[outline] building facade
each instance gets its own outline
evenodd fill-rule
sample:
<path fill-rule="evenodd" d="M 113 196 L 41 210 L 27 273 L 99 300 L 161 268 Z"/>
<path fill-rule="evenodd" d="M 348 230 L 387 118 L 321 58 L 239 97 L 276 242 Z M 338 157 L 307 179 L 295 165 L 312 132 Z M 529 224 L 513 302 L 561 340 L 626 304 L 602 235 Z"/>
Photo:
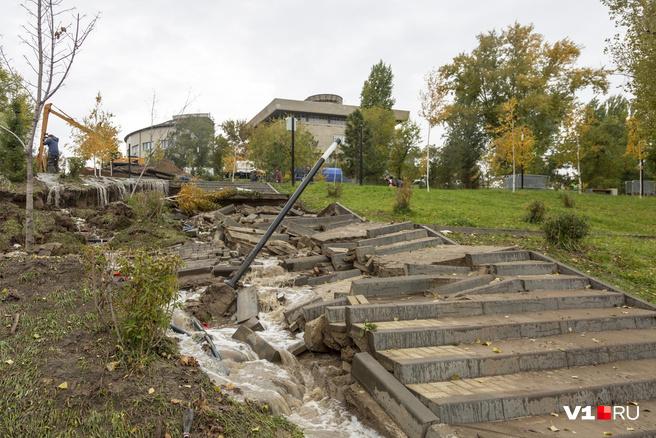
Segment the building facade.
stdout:
<path fill-rule="evenodd" d="M 292 116 L 296 119 L 298 124 L 311 133 L 318 142 L 318 148 L 323 152 L 338 138 L 343 141 L 345 137 L 346 122 L 347 116 L 360 107 L 352 105 L 344 105 L 342 97 L 334 94 L 319 94 L 308 97 L 304 100 L 296 100 L 275 98 L 262 110 L 248 122 L 251 127 L 255 127 L 262 123 L 266 123 L 276 119 Z M 394 116 L 398 123 L 408 120 L 409 116 L 409 111 L 393 109 Z"/>
<path fill-rule="evenodd" d="M 182 114 L 173 116 L 171 120 L 158 124 L 139 129 L 126 135 L 124 139 L 129 157 L 135 157 L 144 158 L 148 156 L 156 145 L 159 143 L 164 150 L 169 147 L 170 137 L 175 131 L 176 121 L 184 118 L 195 117 L 201 117 L 211 119 L 210 113 L 196 113 L 194 114 Z"/>

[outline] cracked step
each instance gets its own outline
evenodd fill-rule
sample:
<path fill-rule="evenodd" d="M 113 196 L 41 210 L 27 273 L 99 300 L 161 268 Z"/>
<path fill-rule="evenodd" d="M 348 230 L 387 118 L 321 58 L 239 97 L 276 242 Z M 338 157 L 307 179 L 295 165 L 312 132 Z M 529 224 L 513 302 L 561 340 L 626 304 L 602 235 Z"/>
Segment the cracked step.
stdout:
<path fill-rule="evenodd" d="M 621 330 L 591 333 L 583 335 L 576 333 L 533 339 L 510 340 L 494 342 L 490 345 L 484 345 L 480 343 L 433 347 L 387 350 L 375 353 L 378 360 L 404 384 L 411 384 L 449 380 L 456 376 L 460 378 L 473 378 L 522 372 L 593 365 L 625 360 L 656 358 L 656 329 L 644 329 L 640 330 Z"/>
<path fill-rule="evenodd" d="M 525 260 L 527 261 L 504 262 L 489 265 L 490 273 L 500 276 L 536 275 L 553 274 L 557 272 L 557 266 L 555 263 L 533 260 Z"/>
<path fill-rule="evenodd" d="M 475 342 L 477 339 L 491 341 L 506 339 L 535 338 L 571 333 L 594 332 L 612 330 L 649 328 L 656 326 L 656 312 L 642 309 L 628 308 L 572 309 L 504 315 L 485 315 L 462 318 L 449 317 L 437 319 L 426 319 L 403 321 L 388 321 L 376 323 L 374 330 L 369 323 L 353 323 L 350 329 L 352 336 L 360 339 L 366 337 L 369 348 L 374 351 L 402 348 L 425 347 Z"/>

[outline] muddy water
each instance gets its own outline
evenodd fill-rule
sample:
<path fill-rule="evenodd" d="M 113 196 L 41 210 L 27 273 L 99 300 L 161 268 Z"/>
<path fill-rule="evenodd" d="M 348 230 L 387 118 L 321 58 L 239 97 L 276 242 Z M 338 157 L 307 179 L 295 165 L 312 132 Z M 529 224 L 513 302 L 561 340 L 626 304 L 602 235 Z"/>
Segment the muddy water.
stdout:
<path fill-rule="evenodd" d="M 303 429 L 306 436 L 322 438 L 379 437 L 378 433 L 360 423 L 342 404 L 326 395 L 322 388 L 317 386 L 309 369 L 297 361 L 295 357 L 286 351 L 287 347 L 299 341 L 303 335 L 290 333 L 286 328 L 283 313 L 285 307 L 309 298 L 314 292 L 309 288 L 289 287 L 291 277 L 271 259 L 257 260 L 258 264 L 246 280 L 257 288 L 260 305 L 260 320 L 265 330 L 257 333 L 283 353 L 283 363 L 278 365 L 259 359 L 249 346 L 230 338 L 236 330 L 235 325 L 208 329 L 223 359 L 221 364 L 204 352 L 199 343 L 189 336 L 170 334 L 178 339 L 181 354 L 194 356 L 216 385 L 236 386 L 242 392 L 235 397 L 252 399 L 267 404 L 273 413 L 283 415 Z M 180 299 L 184 301 L 198 295 L 199 291 L 181 291 Z M 182 324 L 187 315 L 177 309 L 173 319 L 178 324 Z M 226 368 L 230 374 L 225 375 Z"/>

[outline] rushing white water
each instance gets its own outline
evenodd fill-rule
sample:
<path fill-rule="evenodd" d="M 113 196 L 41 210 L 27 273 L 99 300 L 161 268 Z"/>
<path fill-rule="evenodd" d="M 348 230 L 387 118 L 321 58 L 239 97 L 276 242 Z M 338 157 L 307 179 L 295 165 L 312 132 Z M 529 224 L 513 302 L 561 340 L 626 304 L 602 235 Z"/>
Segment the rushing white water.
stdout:
<path fill-rule="evenodd" d="M 286 351 L 288 347 L 302 339 L 303 334 L 293 334 L 287 330 L 283 314 L 284 308 L 310 298 L 314 293 L 310 287 L 277 287 L 270 284 L 275 280 L 289 283 L 289 274 L 275 269 L 278 263 L 270 260 L 257 260 L 259 266 L 249 277 L 249 283 L 257 285 L 260 305 L 260 321 L 265 330 L 257 333 L 283 353 L 283 364 L 275 364 L 258 358 L 248 345 L 231 338 L 237 326 L 214 327 L 207 330 L 223 358 L 221 365 L 204 351 L 199 343 L 190 336 L 173 334 L 178 340 L 181 354 L 194 356 L 202 368 L 217 385 L 233 385 L 240 390 L 234 396 L 238 398 L 246 398 L 268 404 L 273 413 L 283 415 L 302 428 L 306 436 L 319 438 L 380 437 L 378 433 L 364 425 L 339 402 L 331 398 L 315 383 L 311 371 L 300 364 L 295 357 Z M 198 297 L 198 291 L 181 291 L 180 300 L 184 301 Z M 186 317 L 181 310 L 177 310 L 173 320 L 177 323 Z M 230 375 L 223 375 L 226 367 Z M 284 305 L 279 303 L 282 296 Z"/>
<path fill-rule="evenodd" d="M 98 203 L 98 207 L 103 207 L 113 201 L 126 199 L 136 187 L 136 191 L 156 191 L 167 195 L 169 191 L 169 182 L 165 180 L 146 178 L 141 179 L 137 182 L 136 178 L 127 179 L 125 178 L 101 177 L 94 177 L 86 176 L 81 178 L 82 186 L 95 187 Z M 52 205 L 56 207 L 60 207 L 61 193 L 65 190 L 65 186 L 59 179 L 59 174 L 38 173 L 36 178 L 45 184 L 48 189 L 47 204 Z M 113 192 L 117 194 L 112 196 Z"/>

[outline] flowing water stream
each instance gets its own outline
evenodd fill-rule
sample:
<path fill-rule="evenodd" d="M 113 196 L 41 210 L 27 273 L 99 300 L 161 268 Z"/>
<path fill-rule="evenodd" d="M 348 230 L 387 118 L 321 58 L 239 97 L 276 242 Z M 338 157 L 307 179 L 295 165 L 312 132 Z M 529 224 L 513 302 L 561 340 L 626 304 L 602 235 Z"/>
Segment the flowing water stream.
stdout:
<path fill-rule="evenodd" d="M 291 277 L 272 259 L 256 260 L 256 265 L 246 281 L 257 287 L 261 311 L 259 317 L 264 330 L 257 333 L 282 352 L 283 360 L 281 364 L 274 364 L 265 360 L 260 360 L 247 344 L 235 340 L 231 337 L 237 327 L 233 325 L 208 329 L 223 359 L 220 363 L 205 352 L 196 337 L 169 333 L 178 339 L 181 354 L 195 356 L 201 367 L 217 385 L 236 386 L 241 394 L 237 394 L 236 398 L 246 398 L 268 404 L 273 413 L 283 415 L 302 428 L 306 436 L 322 438 L 379 437 L 378 433 L 364 425 L 339 402 L 331 398 L 316 383 L 308 365 L 302 365 L 286 348 L 302 339 L 303 334 L 292 334 L 287 330 L 283 315 L 284 307 L 278 300 L 284 295 L 284 305 L 289 306 L 307 299 L 315 293 L 309 287 L 286 287 Z M 172 319 L 177 325 L 184 324 L 188 316 L 178 308 Z M 197 297 L 202 291 L 183 291 L 179 294 L 182 302 Z M 226 368 L 230 374 L 225 375 Z"/>

